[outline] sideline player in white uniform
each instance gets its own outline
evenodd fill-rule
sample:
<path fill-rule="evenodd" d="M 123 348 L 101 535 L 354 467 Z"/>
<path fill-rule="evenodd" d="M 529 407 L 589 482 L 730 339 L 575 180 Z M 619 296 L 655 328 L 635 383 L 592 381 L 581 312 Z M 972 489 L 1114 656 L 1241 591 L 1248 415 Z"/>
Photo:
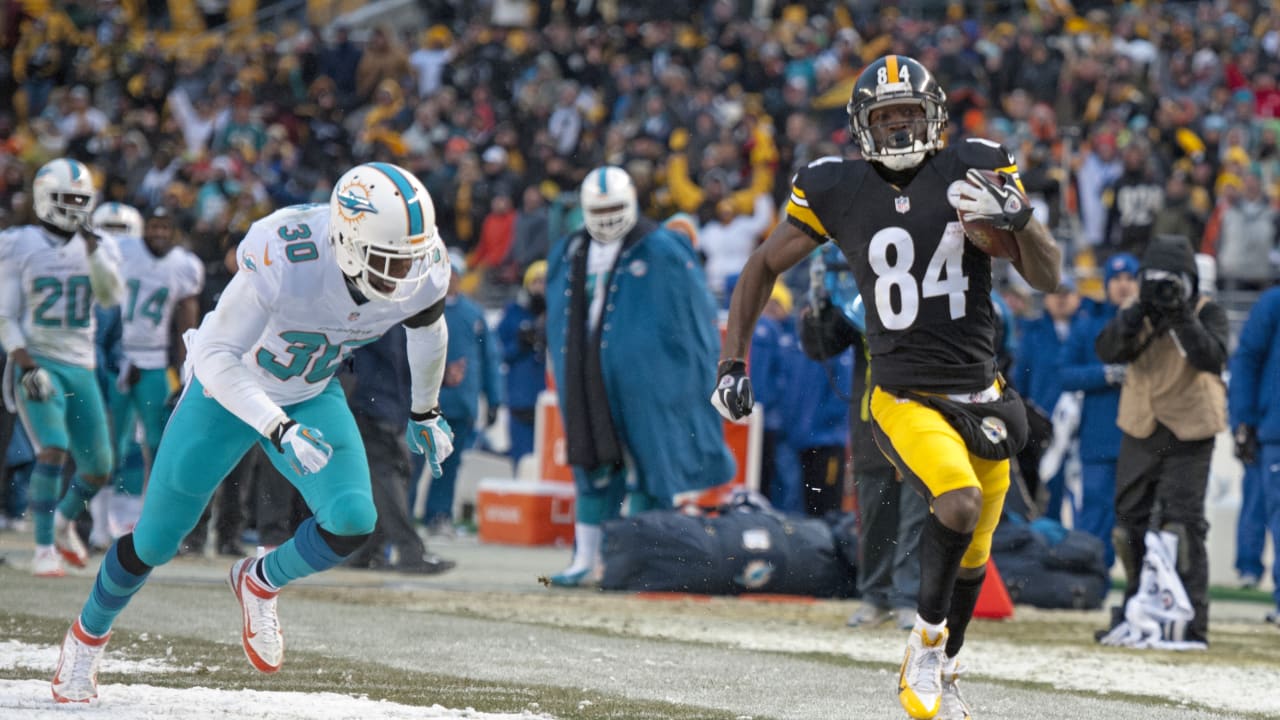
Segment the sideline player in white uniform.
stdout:
<path fill-rule="evenodd" d="M 88 553 L 70 521 L 80 514 L 99 487 L 107 482 L 113 463 L 105 406 L 96 379 L 95 320 L 91 305 L 115 306 L 121 293 L 118 251 L 111 236 L 98 236 L 88 225 L 96 194 L 88 169 L 78 161 L 62 158 L 45 163 L 37 172 L 32 185 L 34 208 L 40 225 L 15 227 L 0 235 L 0 343 L 10 355 L 11 376 L 5 379 L 5 400 L 15 407 L 37 449 L 37 460 L 30 479 L 30 505 L 33 515 L 36 546 L 33 573 L 40 576 L 62 576 L 63 568 L 59 553 L 74 565 L 84 566 Z M 79 470 L 61 503 L 57 503 L 58 486 L 69 451 Z"/>
<path fill-rule="evenodd" d="M 67 633 L 52 684 L 53 695 L 59 702 L 85 702 L 97 697 L 96 670 L 113 622 L 155 567 L 171 560 L 219 484 L 255 442 L 262 445 L 278 470 L 297 488 L 315 515 L 302 523 L 292 538 L 261 558 L 242 558 L 232 566 L 229 580 L 242 608 L 242 646 L 252 666 L 265 673 L 279 670 L 285 649 L 276 611 L 277 591 L 289 582 L 333 567 L 362 545 L 374 528 L 376 516 L 364 446 L 340 385 L 331 378 L 353 348 L 372 342 L 396 322 L 405 323 L 412 380 L 409 448 L 427 455 L 433 475 L 439 477 L 441 461 L 452 452 L 452 434 L 437 405 L 448 346 L 443 302 L 451 275 L 447 256 L 436 231 L 433 205 L 425 187 L 409 172 L 387 163 L 368 163 L 351 169 L 339 179 L 328 204 L 284 208 L 256 222 L 238 247 L 238 272 L 197 331 L 189 334 L 189 368 L 194 372 L 167 425 L 151 473 L 141 518 L 132 533 L 124 535 L 106 552 L 91 595 Z"/>
<path fill-rule="evenodd" d="M 122 260 L 121 273 L 125 286 L 120 309 L 122 356 L 117 377 L 107 388 L 117 465 L 110 513 L 113 539 L 125 533 L 137 520 L 143 488 L 143 467 L 136 454 L 136 426 L 141 422 L 148 460 L 154 461 L 168 415 L 170 347 L 174 331 L 180 336 L 197 325 L 200 318 L 198 296 L 204 284 L 204 266 L 192 252 L 175 244 L 176 224 L 168 210 L 160 206 L 148 214 L 143 231 L 117 237 Z M 181 343 L 174 349 L 177 367 L 183 366 L 187 348 Z M 101 219 L 110 223 L 112 216 L 106 213 Z M 112 209 L 109 202 L 99 211 Z"/>

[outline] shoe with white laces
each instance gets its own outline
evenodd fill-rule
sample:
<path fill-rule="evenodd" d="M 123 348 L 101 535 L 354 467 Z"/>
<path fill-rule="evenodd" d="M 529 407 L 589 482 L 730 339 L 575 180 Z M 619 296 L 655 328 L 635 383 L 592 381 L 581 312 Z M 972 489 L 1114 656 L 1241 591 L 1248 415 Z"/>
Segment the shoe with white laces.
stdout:
<path fill-rule="evenodd" d="M 91 635 L 82 628 L 78 617 L 65 635 L 60 655 L 51 684 L 53 698 L 59 703 L 87 703 L 97 698 L 97 675 L 100 662 L 111 633 L 98 637 Z"/>
<path fill-rule="evenodd" d="M 32 567 L 33 575 L 39 577 L 64 577 L 66 573 L 63 565 L 62 558 L 54 546 L 50 545 L 36 546 Z"/>
<path fill-rule="evenodd" d="M 892 609 L 869 603 L 865 603 L 851 614 L 846 622 L 846 626 L 853 628 L 877 626 L 888 621 L 894 617 Z"/>
<path fill-rule="evenodd" d="M 60 512 L 54 511 L 54 545 L 65 561 L 77 568 L 86 568 L 88 557 L 88 552 L 87 548 L 79 536 L 74 523 L 67 519 Z"/>
<path fill-rule="evenodd" d="M 960 664 L 957 658 L 948 658 L 942 672 L 942 687 L 941 704 L 936 720 L 972 720 L 970 708 L 961 695 L 958 688 L 958 678 L 967 672 L 967 667 Z"/>
<path fill-rule="evenodd" d="M 898 693 L 900 703 L 909 716 L 918 720 L 930 720 L 937 717 L 941 706 L 942 686 L 942 671 L 946 661 L 945 648 L 949 633 L 945 627 L 936 634 L 930 632 L 922 621 L 918 618 L 911 632 L 900 672 Z"/>
<path fill-rule="evenodd" d="M 228 581 L 242 608 L 242 645 L 248 659 L 255 669 L 265 673 L 273 673 L 279 670 L 283 662 L 284 642 L 277 615 L 277 602 L 278 590 L 267 590 L 256 576 L 254 568 L 258 558 L 243 558 L 231 566 Z"/>

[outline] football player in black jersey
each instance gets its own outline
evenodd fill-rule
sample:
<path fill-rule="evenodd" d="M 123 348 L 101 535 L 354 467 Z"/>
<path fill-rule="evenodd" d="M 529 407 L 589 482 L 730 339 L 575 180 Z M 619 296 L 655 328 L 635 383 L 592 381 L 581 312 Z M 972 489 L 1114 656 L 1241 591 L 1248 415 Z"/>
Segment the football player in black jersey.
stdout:
<path fill-rule="evenodd" d="M 912 718 L 970 718 L 956 687 L 957 656 L 982 585 L 992 537 L 1010 480 L 1008 456 L 1025 440 L 1026 421 L 1021 402 L 997 373 L 990 256 L 967 240 L 956 213 L 1014 232 L 1021 257 L 1013 265 L 1034 288 L 1049 292 L 1059 284 L 1061 252 L 1044 226 L 1032 217 L 1011 155 L 997 143 L 976 138 L 944 147 L 947 112 L 944 92 L 919 61 L 892 54 L 871 63 L 858 77 L 848 107 L 850 127 L 864 159 L 820 158 L 796 174 L 784 221 L 750 257 L 735 286 L 713 404 L 727 419 L 743 422 L 754 404 L 744 361 L 752 330 L 778 276 L 826 242 L 836 242 L 849 261 L 865 304 L 871 363 L 873 431 L 879 446 L 905 479 L 922 491 L 932 509 L 921 538 L 921 584 L 916 617 L 899 678 L 899 701 Z M 1000 184 L 977 170 L 996 171 L 1005 181 Z"/>

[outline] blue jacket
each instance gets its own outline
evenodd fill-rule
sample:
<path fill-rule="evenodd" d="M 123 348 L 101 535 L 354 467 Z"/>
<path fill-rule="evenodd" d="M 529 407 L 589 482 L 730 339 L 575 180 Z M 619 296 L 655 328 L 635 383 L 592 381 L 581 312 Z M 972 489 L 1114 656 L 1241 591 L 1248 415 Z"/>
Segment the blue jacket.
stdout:
<path fill-rule="evenodd" d="M 791 384 L 788 374 L 790 367 L 786 354 L 794 352 L 798 346 L 793 322 L 780 322 L 771 318 L 762 316 L 757 323 L 751 342 L 749 358 L 749 373 L 755 400 L 763 406 L 765 413 L 765 430 L 778 431 L 784 428 L 785 422 L 782 404 Z"/>
<path fill-rule="evenodd" d="M 1013 374 L 1013 383 L 1022 395 L 1033 402 L 1047 413 L 1051 413 L 1062 391 L 1062 387 L 1057 365 L 1063 342 L 1059 340 L 1051 317 L 1046 313 L 1040 317 L 1022 322 L 1020 337 L 1017 342 L 1018 354 L 1014 361 Z"/>
<path fill-rule="evenodd" d="M 716 307 L 698 259 L 688 242 L 670 230 L 658 227 L 621 251 L 609 282 L 600 328 L 600 360 L 611 416 L 620 440 L 635 460 L 636 478 L 642 491 L 660 499 L 729 482 L 735 471 L 734 462 L 725 445 L 721 418 L 708 401 L 716 383 L 715 370 L 720 348 Z M 584 233 L 576 232 L 558 241 L 549 253 L 546 296 L 548 349 L 561 405 L 565 407 L 564 380 L 572 257 L 577 242 L 591 242 Z"/>
<path fill-rule="evenodd" d="M 531 410 L 536 407 L 538 394 L 545 389 L 546 354 L 545 349 L 545 327 L 542 332 L 541 347 L 536 348 L 520 340 L 522 327 L 536 326 L 537 319 L 527 306 L 518 302 L 512 302 L 506 308 L 497 328 L 497 335 L 502 345 L 502 360 L 505 368 L 507 405 L 512 410 Z"/>
<path fill-rule="evenodd" d="M 386 424 L 399 427 L 407 424 L 411 407 L 411 379 L 407 354 L 405 329 L 400 323 L 396 323 L 376 341 L 356 349 L 351 356 L 351 368 L 355 379 L 348 393 L 348 402 L 353 412 L 366 415 Z"/>
<path fill-rule="evenodd" d="M 1104 364 L 1098 357 L 1094 347 L 1097 336 L 1118 311 L 1115 305 L 1105 304 L 1099 306 L 1094 313 L 1080 312 L 1074 319 L 1068 339 L 1061 349 L 1060 359 L 1061 382 L 1063 391 L 1084 391 L 1084 396 L 1080 420 L 1079 439 L 1081 460 L 1085 462 L 1113 462 L 1118 456 L 1122 433 L 1116 424 L 1121 386 L 1108 384 L 1105 379 Z"/>
<path fill-rule="evenodd" d="M 825 361 L 814 361 L 804 354 L 798 345 L 786 354 L 788 380 L 793 391 L 787 393 L 784 400 L 784 410 L 788 445 L 797 450 L 816 447 L 847 446 L 850 435 L 849 417 L 854 363 L 852 347 Z"/>
<path fill-rule="evenodd" d="M 1263 293 L 1251 310 L 1240 334 L 1237 350 L 1230 360 L 1230 382 L 1228 394 L 1231 425 L 1245 424 L 1256 428 L 1259 441 L 1265 443 L 1280 443 L 1280 287 L 1275 287 Z"/>
<path fill-rule="evenodd" d="M 483 310 L 467 297 L 459 294 L 447 299 L 444 315 L 449 331 L 447 362 L 452 363 L 464 357 L 467 361 L 465 374 L 460 384 L 452 387 L 442 387 L 440 394 L 440 412 L 451 422 L 474 424 L 477 417 L 480 393 L 484 393 L 489 407 L 495 408 L 503 404 L 502 395 L 499 348 L 497 340 L 485 321 Z"/>

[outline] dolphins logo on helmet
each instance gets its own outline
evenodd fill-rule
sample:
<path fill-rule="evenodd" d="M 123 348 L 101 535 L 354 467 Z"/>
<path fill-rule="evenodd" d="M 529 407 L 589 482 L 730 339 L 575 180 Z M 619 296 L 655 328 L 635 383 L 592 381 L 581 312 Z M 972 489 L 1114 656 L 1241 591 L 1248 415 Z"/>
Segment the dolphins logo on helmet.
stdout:
<path fill-rule="evenodd" d="M 96 192 L 89 170 L 84 164 L 70 158 L 58 158 L 47 163 L 38 170 L 34 178 L 32 187 L 34 211 L 38 219 L 47 225 L 68 234 L 74 233 L 88 222 L 95 203 Z"/>

